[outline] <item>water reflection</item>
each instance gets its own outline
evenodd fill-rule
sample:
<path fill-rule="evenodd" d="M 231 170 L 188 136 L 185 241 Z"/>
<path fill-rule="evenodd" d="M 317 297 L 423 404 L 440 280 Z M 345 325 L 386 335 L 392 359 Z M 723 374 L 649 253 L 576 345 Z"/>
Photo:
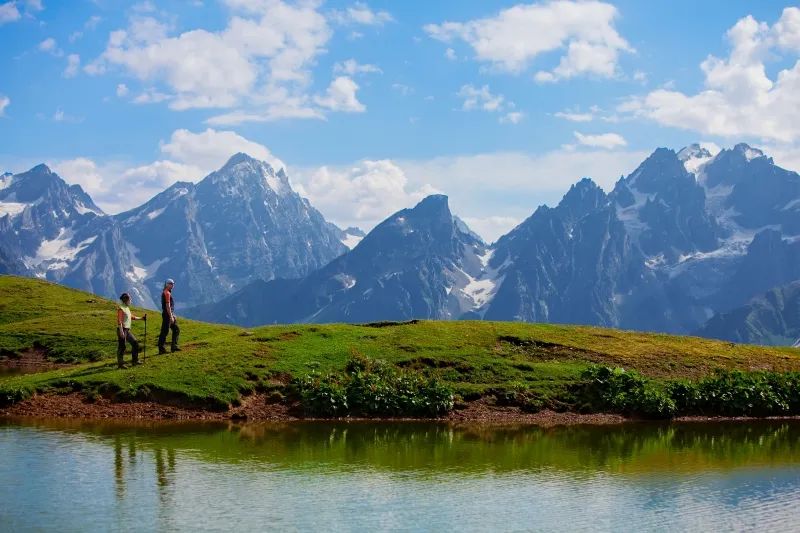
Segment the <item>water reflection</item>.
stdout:
<path fill-rule="evenodd" d="M 410 529 L 620 529 L 695 530 L 744 527 L 779 528 L 800 519 L 800 423 L 779 420 L 744 424 L 641 424 L 605 427 L 538 428 L 523 426 L 490 427 L 419 423 L 152 424 L 123 424 L 74 421 L 24 422 L 0 421 L 0 503 L 0 523 L 38 529 L 48 517 L 56 516 L 65 529 L 104 529 L 196 529 L 262 529 L 269 523 L 276 529 L 390 529 L 411 524 Z"/>

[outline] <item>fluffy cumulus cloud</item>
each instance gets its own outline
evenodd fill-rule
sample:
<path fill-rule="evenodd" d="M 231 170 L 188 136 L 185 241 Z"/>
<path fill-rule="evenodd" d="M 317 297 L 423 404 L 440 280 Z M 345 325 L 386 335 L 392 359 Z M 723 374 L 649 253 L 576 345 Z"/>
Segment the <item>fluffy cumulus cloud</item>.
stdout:
<path fill-rule="evenodd" d="M 277 170 L 286 166 L 282 161 L 274 156 L 265 146 L 247 139 L 231 131 L 219 131 L 209 128 L 202 132 L 194 133 L 184 129 L 176 130 L 171 136 L 169 141 L 160 143 L 161 151 L 172 159 L 184 163 L 190 163 L 200 168 L 204 172 L 203 176 L 197 176 L 192 182 L 198 179 L 222 166 L 233 153 L 243 152 L 260 160 L 267 161 Z"/>
<path fill-rule="evenodd" d="M 231 131 L 221 131 L 210 129 L 195 133 L 181 128 L 173 132 L 169 139 L 160 143 L 161 158 L 151 163 L 133 166 L 120 162 L 98 163 L 91 159 L 83 157 L 57 162 L 52 167 L 70 183 L 78 183 L 89 193 L 100 207 L 111 213 L 127 210 L 146 201 L 176 181 L 196 182 L 220 167 L 236 152 L 244 152 L 258 159 L 266 161 L 277 169 L 285 167 L 284 163 L 273 155 L 265 146 L 247 139 Z"/>
<path fill-rule="evenodd" d="M 358 86 L 351 78 L 344 76 L 340 76 L 333 80 L 327 90 L 325 95 L 316 97 L 315 101 L 318 105 L 331 111 L 352 112 L 362 112 L 367 109 L 356 97 Z"/>
<path fill-rule="evenodd" d="M 619 12 L 613 5 L 598 1 L 553 0 L 549 2 L 517 5 L 501 11 L 496 16 L 463 22 L 448 22 L 427 25 L 423 28 L 432 38 L 448 43 L 463 41 L 472 47 L 476 59 L 500 71 L 519 73 L 525 72 L 539 56 L 559 50 L 563 51 L 558 64 L 550 70 L 540 69 L 534 76 L 538 82 L 552 82 L 581 75 L 593 75 L 612 78 L 618 74 L 619 53 L 634 51 L 615 28 L 613 23 Z"/>
<path fill-rule="evenodd" d="M 709 57 L 700 64 L 704 77 L 704 89 L 694 95 L 664 88 L 628 100 L 620 106 L 619 111 L 654 120 L 660 124 L 697 131 L 704 134 L 732 137 L 745 137 L 780 143 L 796 143 L 800 138 L 800 11 L 797 6 L 784 9 L 779 20 L 772 26 L 748 16 L 741 19 L 726 33 L 731 48 L 727 58 Z M 767 62 L 783 58 L 793 63 L 771 77 L 768 73 Z"/>
<path fill-rule="evenodd" d="M 627 144 L 626 140 L 621 135 L 614 133 L 592 134 L 583 134 L 579 132 L 574 132 L 574 135 L 577 141 L 581 145 L 597 148 L 612 149 L 626 146 Z"/>
<path fill-rule="evenodd" d="M 140 10 L 132 15 L 127 28 L 112 32 L 102 55 L 85 67 L 89 74 L 100 75 L 112 68 L 120 69 L 142 82 L 143 91 L 134 103 L 167 101 L 173 110 L 199 108 L 233 109 L 208 120 L 213 125 L 259 122 L 289 118 L 324 118 L 325 111 L 336 110 L 353 111 L 361 106 L 345 80 L 335 78 L 325 95 L 311 95 L 312 68 L 332 36 L 332 31 L 318 3 L 312 1 L 291 3 L 280 0 L 224 0 L 231 11 L 226 27 L 216 32 L 200 28 L 173 35 L 172 28 Z M 364 20 L 355 22 L 366 24 L 366 16 L 357 5 L 355 13 Z M 359 65 L 345 63 L 342 68 L 359 70 Z"/>
<path fill-rule="evenodd" d="M 10 98 L 4 95 L 0 94 L 0 117 L 3 117 L 5 114 L 5 109 L 9 106 L 11 102 Z"/>
<path fill-rule="evenodd" d="M 431 159 L 362 161 L 352 165 L 294 169 L 290 175 L 296 190 L 311 201 L 326 217 L 342 226 L 357 225 L 366 231 L 397 210 L 412 206 L 426 195 L 439 192 L 449 195 L 451 210 L 463 218 L 471 228 L 488 241 L 494 241 L 527 217 L 541 204 L 555 205 L 572 184 L 585 176 L 591 176 L 604 190 L 610 190 L 620 175 L 630 173 L 647 156 L 647 152 L 587 148 L 583 150 L 562 149 L 538 155 L 515 152 L 503 152 L 441 157 Z"/>
<path fill-rule="evenodd" d="M 388 160 L 365 160 L 348 167 L 336 168 L 325 166 L 315 169 L 301 169 L 293 175 L 292 179 L 298 191 L 304 196 L 329 219 L 344 227 L 355 225 L 368 230 L 392 213 L 415 204 L 427 195 L 436 193 L 438 190 L 425 183 L 410 186 L 409 181 L 404 172 L 395 162 Z"/>

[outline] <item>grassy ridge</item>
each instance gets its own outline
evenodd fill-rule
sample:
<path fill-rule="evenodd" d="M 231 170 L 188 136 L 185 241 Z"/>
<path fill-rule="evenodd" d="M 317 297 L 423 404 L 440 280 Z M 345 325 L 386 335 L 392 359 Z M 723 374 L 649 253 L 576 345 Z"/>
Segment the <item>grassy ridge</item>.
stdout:
<path fill-rule="evenodd" d="M 51 359 L 76 362 L 76 366 L 34 374 L 0 377 L 0 401 L 13 402 L 33 392 L 81 390 L 124 398 L 146 398 L 158 401 L 181 401 L 218 410 L 238 403 L 242 396 L 254 391 L 280 387 L 313 371 L 324 373 L 342 370 L 353 355 L 384 360 L 390 364 L 436 376 L 466 399 L 488 394 L 503 397 L 504 391 L 525 390 L 545 404 L 558 401 L 592 363 L 633 369 L 654 380 L 706 377 L 717 369 L 799 371 L 800 361 L 797 350 L 739 345 L 696 338 L 578 326 L 485 322 L 446 322 L 428 321 L 399 325 L 296 325 L 244 328 L 181 320 L 183 353 L 154 356 L 160 317 L 154 315 L 148 329 L 149 356 L 145 365 L 127 370 L 116 370 L 115 304 L 86 293 L 37 280 L 0 275 L 0 351 L 5 354 L 20 353 L 34 346 L 43 348 Z M 143 322 L 134 322 L 134 332 L 143 339 Z"/>

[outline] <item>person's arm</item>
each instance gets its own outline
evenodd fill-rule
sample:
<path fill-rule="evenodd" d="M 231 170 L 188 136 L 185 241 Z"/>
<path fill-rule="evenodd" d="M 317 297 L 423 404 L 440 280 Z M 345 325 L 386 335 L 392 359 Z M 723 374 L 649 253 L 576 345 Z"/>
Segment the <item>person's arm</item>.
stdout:
<path fill-rule="evenodd" d="M 143 316 L 139 317 L 132 314 L 131 316 L 133 320 L 145 320 L 146 322 L 147 316 L 145 313 Z"/>
<path fill-rule="evenodd" d="M 124 337 L 124 314 L 122 310 L 121 309 L 117 309 L 117 316 L 118 326 L 117 330 L 119 338 L 120 337 Z"/>
<path fill-rule="evenodd" d="M 176 319 L 174 312 L 174 304 L 172 299 L 171 292 L 170 293 L 169 302 L 170 318 L 170 322 L 173 323 L 177 320 Z"/>

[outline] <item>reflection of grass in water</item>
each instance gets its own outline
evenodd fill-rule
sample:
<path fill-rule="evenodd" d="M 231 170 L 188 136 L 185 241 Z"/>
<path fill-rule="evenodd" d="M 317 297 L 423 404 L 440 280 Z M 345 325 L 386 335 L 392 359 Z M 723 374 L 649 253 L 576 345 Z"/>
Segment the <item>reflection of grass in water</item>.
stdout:
<path fill-rule="evenodd" d="M 475 473 L 552 469 L 575 473 L 606 472 L 624 474 L 659 472 L 693 473 L 741 467 L 800 465 L 800 423 L 788 421 L 767 421 L 752 423 L 724 423 L 630 424 L 606 427 L 580 426 L 548 428 L 517 426 L 456 426 L 427 423 L 281 423 L 236 425 L 212 424 L 152 424 L 137 426 L 91 422 L 54 421 L 31 423 L 44 429 L 73 432 L 110 445 L 120 436 L 144 450 L 164 450 L 164 455 L 191 456 L 202 461 L 217 463 L 246 463 L 257 468 L 316 469 L 323 467 L 330 470 L 372 468 L 400 472 L 417 471 L 429 476 L 448 472 Z"/>

